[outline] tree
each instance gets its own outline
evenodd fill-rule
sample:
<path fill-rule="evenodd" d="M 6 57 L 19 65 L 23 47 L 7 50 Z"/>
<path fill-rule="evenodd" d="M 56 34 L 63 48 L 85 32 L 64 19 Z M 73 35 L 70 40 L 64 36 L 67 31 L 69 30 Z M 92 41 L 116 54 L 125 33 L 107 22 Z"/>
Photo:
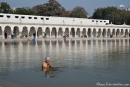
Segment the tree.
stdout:
<path fill-rule="evenodd" d="M 62 11 L 62 15 L 60 16 L 65 17 L 70 17 L 71 11 Z"/>
<path fill-rule="evenodd" d="M 97 8 L 93 14 L 93 18 L 96 19 L 106 19 L 111 21 L 109 22 L 112 22 L 114 24 L 118 24 L 119 25 L 124 24 L 125 21 L 126 24 L 130 24 L 129 20 L 130 16 L 130 12 L 124 11 L 126 10 L 121 10 L 116 7 L 107 7 L 105 8 Z"/>
<path fill-rule="evenodd" d="M 32 8 L 33 11 L 35 15 L 44 16 L 48 16 L 46 15 L 47 9 L 42 3 L 41 5 L 37 5 Z"/>
<path fill-rule="evenodd" d="M 0 5 L 0 12 L 3 13 L 9 13 L 11 9 L 9 4 L 5 2 L 1 2 Z"/>
<path fill-rule="evenodd" d="M 12 12 L 15 14 L 19 14 L 28 15 L 33 15 L 34 14 L 31 8 L 27 7 L 22 7 L 24 8 L 16 8 L 16 10 Z"/>
<path fill-rule="evenodd" d="M 63 8 L 65 7 L 62 7 L 60 3 L 58 1 L 54 0 L 49 0 L 48 3 L 46 3 L 48 6 L 47 5 L 48 11 L 53 12 L 54 12 L 55 16 L 61 16 L 62 15 L 62 11 L 66 10 Z"/>
<path fill-rule="evenodd" d="M 59 1 L 53 0 L 49 0 L 47 3 L 39 5 L 37 5 L 32 8 L 34 12 L 35 15 L 48 16 L 62 16 L 63 15 L 63 11 L 65 11 L 64 7 L 61 6 L 58 2 Z"/>
<path fill-rule="evenodd" d="M 85 18 L 87 18 L 88 13 L 86 11 L 83 7 L 79 6 L 78 6 L 73 9 L 71 15 L 70 13 L 70 17 Z"/>

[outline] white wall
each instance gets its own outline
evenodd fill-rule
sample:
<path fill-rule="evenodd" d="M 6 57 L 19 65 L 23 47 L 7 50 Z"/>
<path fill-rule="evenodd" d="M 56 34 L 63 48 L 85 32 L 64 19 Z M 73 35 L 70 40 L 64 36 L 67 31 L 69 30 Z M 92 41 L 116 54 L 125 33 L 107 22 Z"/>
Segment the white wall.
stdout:
<path fill-rule="evenodd" d="M 62 24 L 67 25 L 106 25 L 106 23 L 109 24 L 109 20 L 105 20 L 93 19 L 81 18 L 77 18 L 63 17 L 58 17 L 44 16 L 39 16 L 25 15 L 10 14 L 6 14 L 0 13 L 0 22 L 8 23 L 6 22 L 17 23 L 15 24 L 20 23 L 21 23 L 25 24 L 23 23 L 30 24 L 49 24 L 60 25 L 64 25 Z M 30 18 L 32 19 L 29 19 Z"/>

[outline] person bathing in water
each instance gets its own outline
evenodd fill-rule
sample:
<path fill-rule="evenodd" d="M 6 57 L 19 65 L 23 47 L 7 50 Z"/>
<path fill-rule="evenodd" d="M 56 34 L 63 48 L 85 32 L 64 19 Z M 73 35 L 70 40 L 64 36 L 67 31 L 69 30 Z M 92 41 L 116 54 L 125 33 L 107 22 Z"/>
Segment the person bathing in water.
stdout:
<path fill-rule="evenodd" d="M 45 60 L 42 65 L 42 69 L 45 74 L 45 77 L 50 77 L 50 74 L 52 66 L 50 60 L 50 58 L 48 57 L 46 57 Z"/>
<path fill-rule="evenodd" d="M 42 68 L 52 68 L 51 61 L 50 63 L 50 58 L 49 57 L 45 57 L 45 60 L 42 65 Z"/>

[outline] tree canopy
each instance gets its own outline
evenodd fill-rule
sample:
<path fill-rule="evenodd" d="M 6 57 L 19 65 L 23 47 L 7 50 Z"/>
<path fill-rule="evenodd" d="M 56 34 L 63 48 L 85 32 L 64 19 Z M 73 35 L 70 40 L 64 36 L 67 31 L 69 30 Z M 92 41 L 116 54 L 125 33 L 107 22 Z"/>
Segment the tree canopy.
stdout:
<path fill-rule="evenodd" d="M 49 0 L 47 3 L 39 5 L 37 5 L 32 8 L 35 14 L 35 15 L 39 15 L 50 16 L 62 16 L 63 15 L 63 11 L 65 11 L 64 7 L 60 6 L 62 5 L 57 2 L 59 1 L 53 0 Z"/>
<path fill-rule="evenodd" d="M 12 12 L 15 14 L 19 14 L 28 15 L 32 15 L 33 13 L 32 9 L 27 7 L 22 7 L 24 8 L 17 8 Z"/>
<path fill-rule="evenodd" d="M 71 15 L 70 13 L 70 17 L 85 18 L 87 18 L 88 13 L 86 11 L 83 7 L 79 6 L 78 6 L 73 9 Z"/>
<path fill-rule="evenodd" d="M 2 2 L 1 5 L 2 10 L 1 8 L 0 10 L 1 13 L 6 13 L 4 12 L 8 13 L 15 14 L 32 15 L 47 16 L 53 16 L 68 17 L 74 17 L 83 18 L 87 18 L 87 13 L 84 8 L 79 6 L 74 8 L 71 12 L 71 10 L 69 11 L 64 8 L 58 1 L 54 0 L 48 0 L 48 2 L 46 3 L 41 4 L 34 6 L 31 8 L 27 7 L 17 8 L 14 10 L 10 8 L 10 4 L 9 6 L 6 2 Z M 2 6 L 6 3 L 6 9 L 5 6 Z"/>
<path fill-rule="evenodd" d="M 9 4 L 5 2 L 1 2 L 0 5 L 0 12 L 3 13 L 8 13 L 12 10 L 11 9 Z"/>
<path fill-rule="evenodd" d="M 116 7 L 108 7 L 104 8 L 97 8 L 93 14 L 93 18 L 96 19 L 104 19 L 111 20 L 109 21 L 115 24 L 122 24 L 127 23 L 125 24 L 130 24 L 129 20 L 130 18 L 130 12 L 128 11 L 123 10 L 119 9 Z"/>

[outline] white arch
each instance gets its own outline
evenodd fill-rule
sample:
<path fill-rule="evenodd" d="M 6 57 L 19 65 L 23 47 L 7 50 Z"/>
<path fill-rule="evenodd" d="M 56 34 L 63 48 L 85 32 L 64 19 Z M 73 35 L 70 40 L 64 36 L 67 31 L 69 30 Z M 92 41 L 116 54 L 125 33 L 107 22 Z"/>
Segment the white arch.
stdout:
<path fill-rule="evenodd" d="M 28 37 L 28 32 L 29 32 L 27 27 L 25 26 L 23 27 L 22 28 L 22 36 L 24 37 Z"/>
<path fill-rule="evenodd" d="M 43 37 L 43 31 L 42 27 L 38 27 L 37 33 L 37 37 Z"/>
<path fill-rule="evenodd" d="M 19 36 L 19 27 L 18 26 L 14 26 L 14 27 L 11 31 L 11 35 L 13 32 L 14 36 L 15 37 Z"/>
<path fill-rule="evenodd" d="M 62 38 L 63 36 L 63 31 L 62 27 L 59 27 L 58 30 L 58 38 Z"/>
<path fill-rule="evenodd" d="M 45 28 L 46 37 L 49 38 L 50 38 L 51 34 L 51 29 L 48 27 Z"/>

